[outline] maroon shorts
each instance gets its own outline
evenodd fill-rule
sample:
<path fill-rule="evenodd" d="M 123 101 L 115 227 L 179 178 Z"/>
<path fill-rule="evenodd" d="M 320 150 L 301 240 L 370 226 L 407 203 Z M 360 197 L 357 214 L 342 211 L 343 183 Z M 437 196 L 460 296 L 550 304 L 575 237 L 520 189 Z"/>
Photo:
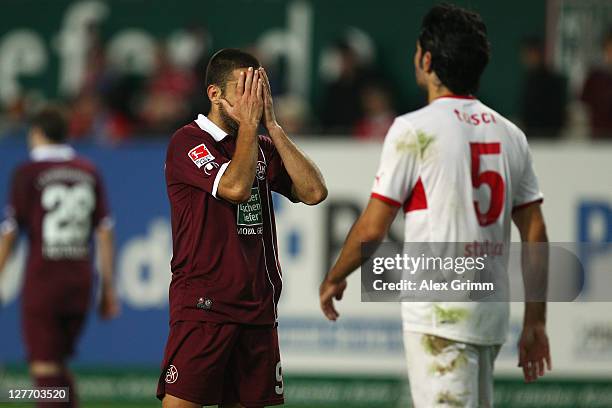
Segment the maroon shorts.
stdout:
<path fill-rule="evenodd" d="M 82 331 L 83 325 L 87 316 L 86 312 L 80 313 L 62 313 L 49 311 L 24 308 L 22 312 L 22 329 L 28 361 L 53 361 L 60 362 L 64 361 L 74 353 L 76 343 Z"/>
<path fill-rule="evenodd" d="M 161 400 L 166 394 L 202 405 L 213 405 L 238 403 L 248 408 L 284 404 L 283 387 L 277 329 L 269 326 L 252 326 L 192 321 L 180 321 L 172 325 L 166 347 L 162 371 L 158 384 L 157 397 Z"/>

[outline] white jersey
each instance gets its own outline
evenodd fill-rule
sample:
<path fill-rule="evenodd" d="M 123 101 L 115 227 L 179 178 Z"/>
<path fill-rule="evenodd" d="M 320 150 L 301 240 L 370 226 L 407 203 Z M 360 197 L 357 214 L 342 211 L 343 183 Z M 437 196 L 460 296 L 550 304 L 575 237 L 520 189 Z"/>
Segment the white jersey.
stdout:
<path fill-rule="evenodd" d="M 402 208 L 405 215 L 405 242 L 472 242 L 508 245 L 510 241 L 512 211 L 518 207 L 542 200 L 525 134 L 518 127 L 476 99 L 464 97 L 441 97 L 422 109 L 397 117 L 386 135 L 380 164 L 371 196 Z M 508 302 L 403 302 L 402 313 L 405 330 L 431 334 L 463 342 L 484 345 L 502 344 L 505 340 L 508 326 L 509 306 Z M 505 271 L 508 262 L 507 251 L 500 261 Z"/>

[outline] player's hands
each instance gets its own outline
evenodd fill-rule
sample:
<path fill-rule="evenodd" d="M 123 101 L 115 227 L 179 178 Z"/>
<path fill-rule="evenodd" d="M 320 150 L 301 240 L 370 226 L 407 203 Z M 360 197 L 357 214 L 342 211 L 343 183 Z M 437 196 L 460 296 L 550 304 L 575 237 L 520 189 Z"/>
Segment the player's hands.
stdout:
<path fill-rule="evenodd" d="M 264 106 L 263 113 L 264 123 L 265 127 L 269 130 L 274 127 L 279 126 L 276 120 L 273 104 L 271 89 L 268 76 L 264 68 L 260 68 L 260 71 L 263 78 L 264 90 L 263 96 L 264 102 Z"/>
<path fill-rule="evenodd" d="M 104 320 L 109 320 L 114 318 L 118 316 L 120 312 L 120 304 L 116 295 L 114 289 L 108 288 L 103 288 L 101 295 L 99 307 L 99 316 Z"/>
<path fill-rule="evenodd" d="M 233 106 L 226 99 L 222 98 L 220 102 L 224 107 L 227 113 L 240 125 L 251 125 L 257 127 L 262 117 L 263 105 L 263 90 L 264 86 L 259 69 L 255 70 L 250 66 L 246 72 L 241 71 L 239 79 L 236 85 L 236 93 L 237 99 Z"/>
<path fill-rule="evenodd" d="M 338 282 L 335 282 L 327 278 L 322 283 L 320 287 L 320 305 L 324 315 L 331 321 L 337 321 L 339 314 L 336 309 L 335 310 L 333 299 L 340 300 L 342 299 L 345 288 L 346 290 L 347 283 L 345 279 Z"/>
<path fill-rule="evenodd" d="M 522 333 L 518 344 L 519 354 L 519 362 L 518 366 L 522 367 L 525 381 L 528 383 L 532 382 L 543 376 L 546 370 L 550 371 L 552 367 L 551 360 L 549 342 L 544 324 L 540 324 L 524 325 Z"/>

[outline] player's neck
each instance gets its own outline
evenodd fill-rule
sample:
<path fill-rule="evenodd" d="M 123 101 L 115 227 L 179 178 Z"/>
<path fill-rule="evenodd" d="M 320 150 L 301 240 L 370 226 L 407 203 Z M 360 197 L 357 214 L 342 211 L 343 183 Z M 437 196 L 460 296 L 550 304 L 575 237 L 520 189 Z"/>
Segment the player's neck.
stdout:
<path fill-rule="evenodd" d="M 31 134 L 28 141 L 29 141 L 29 145 L 31 150 L 42 147 L 53 145 L 55 143 L 53 143 L 41 135 L 37 133 L 33 134 Z"/>
<path fill-rule="evenodd" d="M 212 122 L 229 135 L 233 134 L 232 133 L 232 130 L 227 128 L 218 111 L 211 109 L 208 114 L 207 117 Z"/>
<path fill-rule="evenodd" d="M 436 99 L 445 96 L 454 96 L 455 94 L 449 89 L 445 86 L 440 84 L 435 84 L 429 83 L 427 89 L 428 99 L 428 103 L 430 103 Z"/>

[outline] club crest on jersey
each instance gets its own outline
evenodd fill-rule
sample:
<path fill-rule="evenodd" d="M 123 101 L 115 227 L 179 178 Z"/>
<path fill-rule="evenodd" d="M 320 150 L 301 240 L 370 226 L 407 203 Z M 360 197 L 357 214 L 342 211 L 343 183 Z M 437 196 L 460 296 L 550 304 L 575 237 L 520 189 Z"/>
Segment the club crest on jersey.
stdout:
<path fill-rule="evenodd" d="M 266 174 L 266 166 L 265 162 L 259 161 L 257 163 L 256 173 L 256 177 L 260 180 L 265 180 Z"/>
<path fill-rule="evenodd" d="M 189 158 L 196 164 L 198 168 L 200 168 L 216 159 L 210 152 L 204 144 L 201 144 L 191 149 L 188 153 Z"/>
<path fill-rule="evenodd" d="M 207 163 L 204 167 L 204 172 L 206 176 L 207 177 L 208 177 L 212 174 L 211 172 L 216 169 L 220 167 L 219 164 L 214 161 Z"/>
<path fill-rule="evenodd" d="M 170 365 L 167 370 L 166 373 L 165 378 L 165 382 L 169 384 L 172 384 L 176 382 L 178 378 L 178 372 L 177 368 L 173 365 Z"/>

